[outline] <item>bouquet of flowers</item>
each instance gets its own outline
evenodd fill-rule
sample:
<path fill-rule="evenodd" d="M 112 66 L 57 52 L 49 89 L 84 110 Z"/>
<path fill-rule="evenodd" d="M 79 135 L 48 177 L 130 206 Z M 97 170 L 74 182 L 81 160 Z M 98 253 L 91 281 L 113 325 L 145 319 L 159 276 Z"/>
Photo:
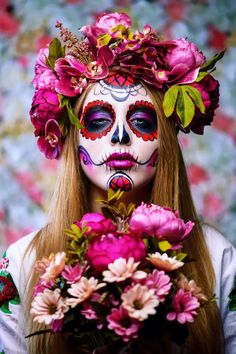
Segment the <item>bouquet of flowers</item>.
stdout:
<path fill-rule="evenodd" d="M 72 225 L 70 230 L 64 230 L 68 237 L 68 245 L 67 252 L 59 252 L 36 262 L 36 269 L 40 274 L 39 280 L 35 287 L 31 310 L 34 320 L 49 326 L 48 331 L 52 332 L 60 332 L 77 338 L 81 347 L 89 352 L 94 351 L 97 347 L 110 344 L 131 346 L 141 337 L 147 337 L 153 334 L 153 338 L 164 335 L 177 344 L 182 344 L 187 335 L 187 323 L 194 321 L 200 307 L 205 305 L 209 301 L 196 284 L 194 280 L 189 280 L 180 271 L 186 261 L 192 261 L 187 255 L 181 252 L 183 242 L 189 238 L 194 223 L 190 221 L 185 222 L 179 217 L 178 212 L 152 204 L 143 203 L 136 208 L 131 202 L 127 207 L 123 202 L 116 202 L 123 192 L 119 191 L 115 192 L 109 191 L 107 200 L 99 201 L 103 204 L 102 213 L 88 213 Z"/>

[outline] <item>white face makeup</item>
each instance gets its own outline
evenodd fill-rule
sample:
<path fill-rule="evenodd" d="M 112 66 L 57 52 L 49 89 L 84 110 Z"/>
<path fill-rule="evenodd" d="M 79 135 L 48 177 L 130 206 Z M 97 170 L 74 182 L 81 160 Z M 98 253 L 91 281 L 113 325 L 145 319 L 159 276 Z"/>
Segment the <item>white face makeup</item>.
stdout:
<path fill-rule="evenodd" d="M 103 190 L 110 188 L 114 190 L 120 189 L 127 191 L 145 186 L 150 182 L 155 173 L 158 154 L 157 123 L 157 119 L 155 110 L 152 101 L 145 88 L 138 82 L 129 77 L 125 77 L 116 73 L 107 79 L 97 82 L 87 96 L 83 105 L 81 120 L 84 127 L 78 134 L 79 154 L 83 171 L 92 183 Z"/>

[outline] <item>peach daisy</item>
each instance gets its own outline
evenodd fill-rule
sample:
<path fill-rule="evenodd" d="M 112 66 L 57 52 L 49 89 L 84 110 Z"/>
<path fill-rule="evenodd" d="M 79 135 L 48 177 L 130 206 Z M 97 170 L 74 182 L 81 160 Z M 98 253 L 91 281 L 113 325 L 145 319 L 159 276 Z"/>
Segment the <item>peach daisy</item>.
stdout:
<path fill-rule="evenodd" d="M 137 268 L 140 262 L 134 262 L 134 258 L 132 257 L 131 257 L 127 260 L 124 258 L 120 257 L 113 262 L 108 265 L 108 270 L 103 271 L 103 273 L 104 281 L 109 282 L 119 282 L 124 281 L 124 280 L 133 276 L 137 279 L 145 278 L 146 277 L 146 273 L 142 271 L 136 271 Z"/>
<path fill-rule="evenodd" d="M 159 304 L 159 300 L 155 293 L 155 289 L 148 289 L 148 287 L 140 284 L 136 284 L 136 285 L 132 287 L 125 293 L 121 294 L 122 303 L 121 305 L 126 309 L 130 317 L 142 321 L 148 318 L 148 316 L 156 313 L 156 308 Z"/>
<path fill-rule="evenodd" d="M 105 286 L 107 284 L 103 283 L 98 284 L 98 280 L 93 277 L 90 278 L 82 277 L 79 281 L 71 285 L 72 286 L 68 289 L 68 293 L 74 297 L 72 298 L 68 298 L 67 300 L 67 304 L 71 306 L 73 308 L 90 297 L 94 292 L 95 291 Z"/>
<path fill-rule="evenodd" d="M 178 269 L 184 265 L 184 263 L 176 259 L 176 256 L 172 257 L 170 257 L 165 253 L 161 254 L 158 252 L 151 254 L 148 255 L 147 260 L 151 263 L 152 263 L 155 268 L 166 271 L 167 272 Z"/>
<path fill-rule="evenodd" d="M 30 312 L 34 317 L 34 321 L 38 321 L 40 323 L 44 323 L 47 325 L 51 324 L 52 321 L 61 319 L 64 317 L 64 313 L 68 311 L 69 307 L 66 303 L 66 299 L 62 298 L 59 289 L 52 290 L 46 289 L 41 293 L 40 293 L 34 298 Z"/>
<path fill-rule="evenodd" d="M 182 288 L 186 291 L 190 291 L 193 295 L 197 297 L 197 299 L 201 302 L 207 302 L 208 300 L 206 296 L 202 293 L 202 289 L 201 288 L 197 286 L 196 282 L 194 280 L 190 280 L 190 281 L 182 274 L 180 274 L 180 279 L 178 282 L 179 289 L 180 288 Z"/>
<path fill-rule="evenodd" d="M 48 281 L 53 280 L 61 273 L 65 266 L 65 261 L 66 253 L 64 252 L 59 252 L 54 255 L 55 254 L 51 254 L 49 258 L 50 259 L 50 263 L 49 264 L 46 268 L 45 273 L 40 277 Z"/>

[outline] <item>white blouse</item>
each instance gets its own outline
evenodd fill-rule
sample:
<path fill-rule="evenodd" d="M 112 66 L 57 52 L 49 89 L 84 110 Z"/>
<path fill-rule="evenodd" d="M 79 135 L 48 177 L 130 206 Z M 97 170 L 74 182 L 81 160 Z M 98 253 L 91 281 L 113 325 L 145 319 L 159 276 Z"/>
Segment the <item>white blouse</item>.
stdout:
<path fill-rule="evenodd" d="M 23 322 L 22 307 L 22 303 L 20 304 L 17 295 L 13 298 L 4 300 L 8 293 L 7 284 L 4 283 L 4 278 L 12 279 L 18 291 L 20 299 L 24 299 L 24 294 L 27 284 L 28 275 L 32 270 L 35 260 L 35 254 L 33 252 L 23 259 L 22 258 L 30 242 L 37 233 L 32 233 L 17 241 L 8 248 L 5 256 L 0 263 L 0 354 L 27 354 L 27 345 L 25 337 L 28 333 L 24 331 L 25 327 Z M 226 350 L 225 354 L 236 354 L 236 311 L 229 311 L 229 295 L 234 286 L 234 282 L 236 273 L 236 250 L 231 243 L 215 230 L 209 227 L 205 227 L 206 241 L 208 245 L 216 275 L 216 285 L 215 292 L 224 328 L 224 333 L 226 346 Z"/>

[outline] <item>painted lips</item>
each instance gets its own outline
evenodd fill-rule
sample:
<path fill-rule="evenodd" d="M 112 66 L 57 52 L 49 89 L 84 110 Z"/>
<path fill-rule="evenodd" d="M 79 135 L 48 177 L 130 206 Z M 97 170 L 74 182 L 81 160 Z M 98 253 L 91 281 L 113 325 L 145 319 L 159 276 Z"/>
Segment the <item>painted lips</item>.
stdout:
<path fill-rule="evenodd" d="M 128 153 L 114 153 L 110 155 L 105 162 L 106 166 L 116 169 L 129 169 L 133 167 L 137 162 L 135 158 L 131 155 Z"/>

